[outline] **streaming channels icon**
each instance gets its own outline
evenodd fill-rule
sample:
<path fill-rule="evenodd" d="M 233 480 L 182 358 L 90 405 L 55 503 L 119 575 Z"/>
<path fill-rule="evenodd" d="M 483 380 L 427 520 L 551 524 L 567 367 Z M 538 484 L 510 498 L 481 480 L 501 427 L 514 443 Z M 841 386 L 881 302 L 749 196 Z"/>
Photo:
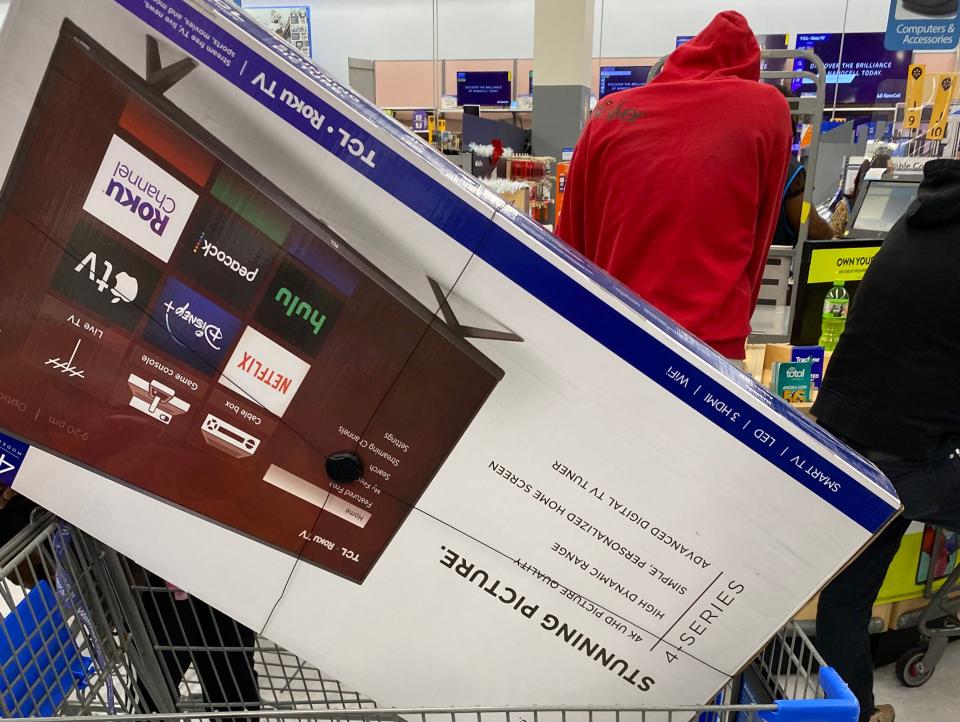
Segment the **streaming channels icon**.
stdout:
<path fill-rule="evenodd" d="M 334 294 L 319 286 L 315 280 L 294 261 L 286 259 L 274 277 L 255 314 L 255 320 L 308 356 L 315 356 L 337 319 L 343 304 Z"/>
<path fill-rule="evenodd" d="M 188 364 L 199 371 L 211 374 L 217 370 L 241 328 L 241 321 L 196 291 L 174 278 L 170 278 L 158 296 L 151 314 L 151 320 L 144 333 L 144 339 L 158 348 Z"/>
<path fill-rule="evenodd" d="M 144 258 L 82 221 L 75 228 L 51 283 L 54 289 L 129 331 L 134 328 L 143 316 L 143 309 L 157 285 L 161 272 Z"/>
<path fill-rule="evenodd" d="M 266 409 L 277 416 L 282 417 L 310 369 L 310 365 L 251 327 L 247 327 L 224 369 L 220 383 Z"/>
<path fill-rule="evenodd" d="M 197 194 L 115 134 L 110 142 L 84 204 L 83 209 L 128 239 L 164 262 L 168 261 L 184 229 L 198 199 Z"/>
<path fill-rule="evenodd" d="M 245 308 L 251 303 L 266 277 L 278 249 L 270 240 L 264 237 L 241 218 L 208 202 L 199 206 L 195 214 L 190 237 L 195 241 L 177 257 L 177 270 L 179 275 L 189 280 L 195 280 L 207 290 L 238 308 Z"/>

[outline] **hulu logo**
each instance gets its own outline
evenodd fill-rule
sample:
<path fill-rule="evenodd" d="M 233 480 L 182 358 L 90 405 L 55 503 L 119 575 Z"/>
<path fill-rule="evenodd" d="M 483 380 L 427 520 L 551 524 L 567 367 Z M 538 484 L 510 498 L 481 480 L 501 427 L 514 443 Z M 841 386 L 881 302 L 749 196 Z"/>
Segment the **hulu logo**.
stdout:
<path fill-rule="evenodd" d="M 327 319 L 326 315 L 322 314 L 285 287 L 278 290 L 274 300 L 282 304 L 286 310 L 286 316 L 291 317 L 296 316 L 308 322 L 313 327 L 313 335 L 318 335 Z"/>

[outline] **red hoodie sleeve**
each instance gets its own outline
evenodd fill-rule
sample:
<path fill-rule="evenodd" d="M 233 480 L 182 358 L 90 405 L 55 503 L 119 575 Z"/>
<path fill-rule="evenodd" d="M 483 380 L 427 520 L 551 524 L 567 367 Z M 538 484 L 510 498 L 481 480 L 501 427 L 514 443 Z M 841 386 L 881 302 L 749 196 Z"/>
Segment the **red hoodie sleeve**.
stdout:
<path fill-rule="evenodd" d="M 773 124 L 772 131 L 768 136 L 771 144 L 766 153 L 769 160 L 765 168 L 761 167 L 759 194 L 759 203 L 754 251 L 747 267 L 747 274 L 751 284 L 751 308 L 755 308 L 758 300 L 763 274 L 783 200 L 792 139 L 788 132 L 790 121 L 789 107 L 782 97 L 773 99 L 780 107 L 768 114 L 769 122 Z"/>
<path fill-rule="evenodd" d="M 567 177 L 562 210 L 555 232 L 565 242 L 580 253 L 585 253 L 585 231 L 584 227 L 587 181 L 587 168 L 589 161 L 589 137 L 592 123 L 588 123 L 576 145 Z"/>

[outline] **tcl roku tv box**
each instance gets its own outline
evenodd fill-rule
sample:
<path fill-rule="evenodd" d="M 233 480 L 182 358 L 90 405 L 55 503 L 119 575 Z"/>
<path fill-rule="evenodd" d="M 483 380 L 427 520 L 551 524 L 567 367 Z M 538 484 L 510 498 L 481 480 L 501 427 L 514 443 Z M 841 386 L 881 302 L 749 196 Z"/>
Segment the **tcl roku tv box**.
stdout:
<path fill-rule="evenodd" d="M 0 480 L 152 570 L 388 706 L 657 705 L 703 703 L 898 512 L 900 502 L 881 474 L 450 163 L 224 0 L 15 0 L 0 35 L 0 178 Z"/>

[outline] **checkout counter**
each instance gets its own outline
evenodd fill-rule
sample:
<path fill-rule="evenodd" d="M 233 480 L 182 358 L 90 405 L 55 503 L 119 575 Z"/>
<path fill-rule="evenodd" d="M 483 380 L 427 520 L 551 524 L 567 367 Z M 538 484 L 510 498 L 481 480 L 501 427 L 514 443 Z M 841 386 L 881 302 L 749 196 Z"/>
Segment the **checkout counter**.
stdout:
<path fill-rule="evenodd" d="M 893 225 L 901 218 L 917 194 L 920 178 L 912 176 L 867 181 L 852 210 L 846 238 L 826 241 L 808 241 L 801 249 L 790 289 L 793 311 L 789 334 L 790 344 L 752 344 L 748 349 L 747 370 L 759 380 L 768 382 L 773 361 L 789 359 L 790 347 L 816 345 L 819 341 L 823 302 L 834 281 L 842 280 L 853 301 L 860 281 Z M 957 565 L 960 540 L 956 534 L 914 523 L 910 528 L 892 564 L 874 608 L 872 631 L 876 633 L 894 629 L 904 629 L 915 625 L 921 608 L 926 606 L 927 581 L 931 576 L 935 581 L 932 589 L 937 589 Z M 817 606 L 815 599 L 798 615 L 797 620 L 813 623 Z M 794 249 L 774 249 L 775 264 L 779 267 Z M 774 318 L 770 305 L 757 309 L 763 320 Z M 811 403 L 799 405 L 798 410 L 808 414 Z M 828 373 L 830 354 L 826 354 L 824 372 Z M 781 322 L 785 315 L 783 308 L 778 308 Z M 782 275 L 782 267 L 775 270 Z"/>

